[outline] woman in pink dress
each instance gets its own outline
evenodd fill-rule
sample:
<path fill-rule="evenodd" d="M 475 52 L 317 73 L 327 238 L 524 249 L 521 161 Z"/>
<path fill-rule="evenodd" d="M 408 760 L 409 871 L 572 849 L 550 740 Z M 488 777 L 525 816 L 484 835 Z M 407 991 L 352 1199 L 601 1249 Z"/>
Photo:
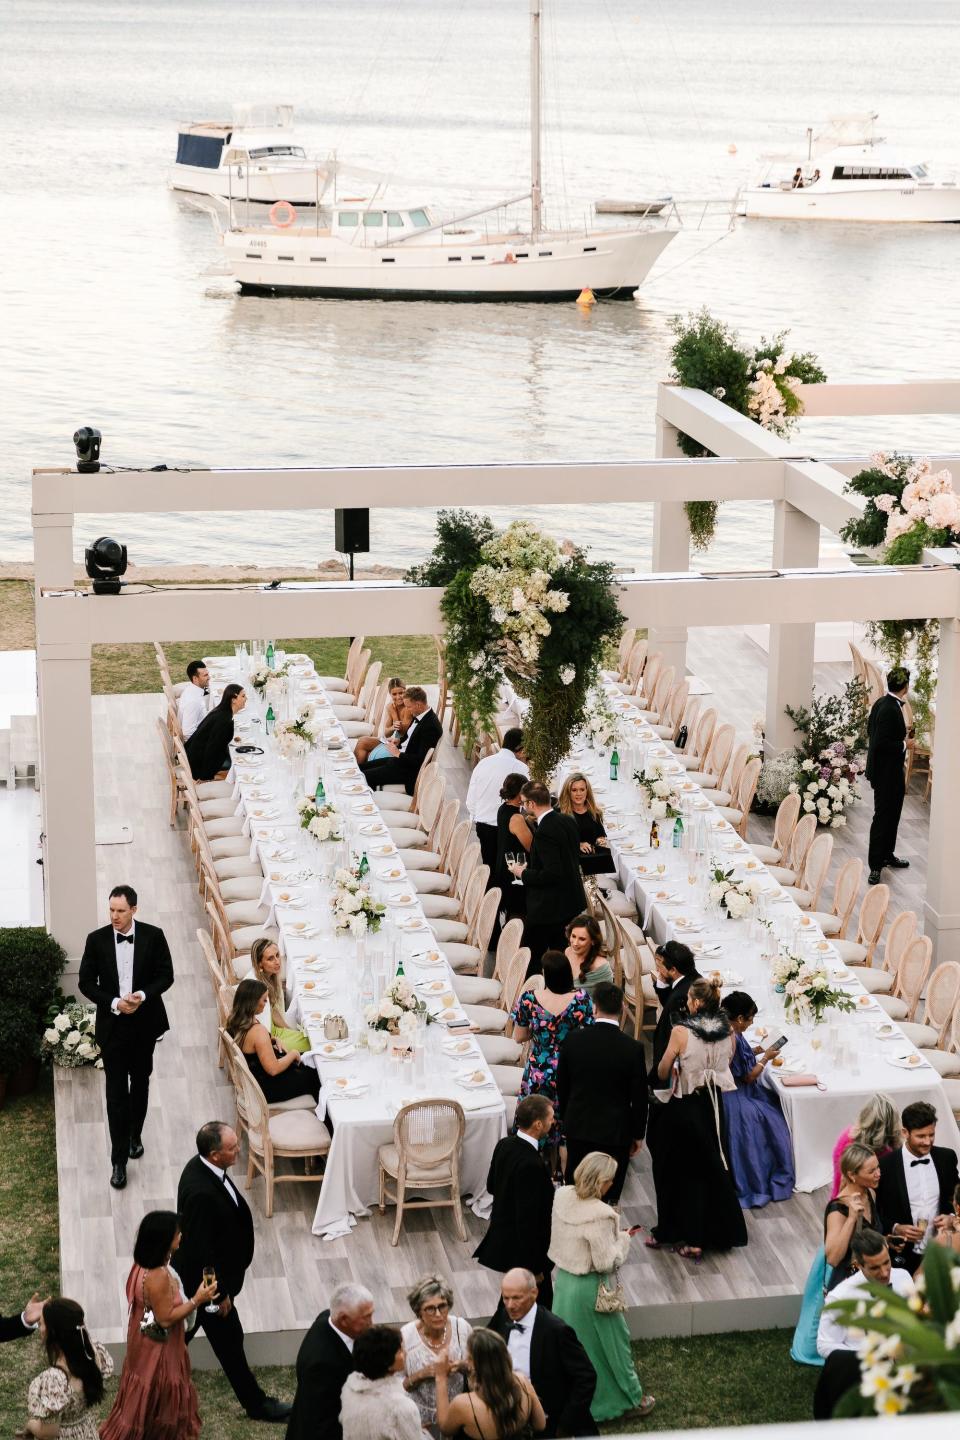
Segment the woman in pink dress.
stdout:
<path fill-rule="evenodd" d="M 129 1309 L 127 1348 L 118 1392 L 111 1413 L 100 1428 L 100 1440 L 195 1440 L 200 1431 L 200 1420 L 185 1337 L 185 1319 L 216 1296 L 216 1281 L 201 1285 L 192 1299 L 185 1299 L 180 1280 L 170 1262 L 180 1243 L 179 1218 L 174 1212 L 158 1211 L 148 1213 L 141 1222 L 134 1248 L 134 1262 L 126 1286 Z M 145 1313 L 152 1313 L 152 1323 L 142 1329 Z"/>
<path fill-rule="evenodd" d="M 841 1134 L 833 1150 L 833 1182 L 830 1200 L 836 1199 L 841 1186 L 840 1159 L 847 1146 L 854 1141 L 864 1145 L 873 1150 L 878 1159 L 902 1145 L 902 1129 L 899 1111 L 890 1099 L 885 1094 L 877 1094 L 863 1107 L 854 1124 L 846 1128 Z"/>

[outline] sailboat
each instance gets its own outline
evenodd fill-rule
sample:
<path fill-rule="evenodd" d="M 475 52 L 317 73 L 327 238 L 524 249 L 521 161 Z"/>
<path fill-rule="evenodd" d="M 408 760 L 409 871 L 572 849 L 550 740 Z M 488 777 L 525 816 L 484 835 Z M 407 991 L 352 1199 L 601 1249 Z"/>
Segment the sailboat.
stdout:
<path fill-rule="evenodd" d="M 541 43 L 541 0 L 530 0 L 531 34 L 531 179 L 528 193 L 442 220 L 426 204 L 388 205 L 384 199 L 352 199 L 318 207 L 312 222 L 300 225 L 294 205 L 282 200 L 272 207 L 270 228 L 231 225 L 221 236 L 228 266 L 244 295 L 483 301 L 556 301 L 575 298 L 586 288 L 599 298 L 631 298 L 676 232 L 657 222 L 621 229 L 554 230 L 543 226 L 541 114 L 542 106 Z M 468 223 L 529 199 L 530 227 L 527 233 L 496 231 Z"/>

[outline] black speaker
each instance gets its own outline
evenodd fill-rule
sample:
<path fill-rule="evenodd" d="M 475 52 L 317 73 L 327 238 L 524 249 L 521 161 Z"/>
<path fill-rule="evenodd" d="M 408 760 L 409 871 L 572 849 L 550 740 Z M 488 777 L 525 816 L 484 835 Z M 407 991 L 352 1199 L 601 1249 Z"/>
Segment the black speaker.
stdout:
<path fill-rule="evenodd" d="M 335 548 L 338 552 L 351 554 L 369 551 L 369 509 L 335 509 Z"/>

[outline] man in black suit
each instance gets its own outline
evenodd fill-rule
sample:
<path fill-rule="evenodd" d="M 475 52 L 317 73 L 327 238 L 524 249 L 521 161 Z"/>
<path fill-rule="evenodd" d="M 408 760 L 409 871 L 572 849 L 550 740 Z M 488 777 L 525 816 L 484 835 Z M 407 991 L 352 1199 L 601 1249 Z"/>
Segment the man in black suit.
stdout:
<path fill-rule="evenodd" d="M 609 1155 L 618 1163 L 614 1181 L 605 1198 L 612 1205 L 620 1198 L 630 1158 L 640 1150 L 647 1126 L 648 1090 L 643 1045 L 620 1029 L 624 998 L 622 989 L 611 982 L 596 985 L 593 997 L 596 1024 L 571 1033 L 560 1047 L 557 1074 L 558 1107 L 567 1143 L 566 1183 L 572 1185 L 575 1169 L 589 1152 L 599 1151 Z"/>
<path fill-rule="evenodd" d="M 905 1107 L 901 1116 L 904 1140 L 903 1146 L 880 1159 L 880 1179 L 876 1195 L 877 1207 L 888 1233 L 906 1242 L 893 1263 L 914 1275 L 922 1262 L 924 1250 L 939 1218 L 953 1215 L 953 1198 L 959 1181 L 957 1154 L 951 1149 L 935 1145 L 937 1113 L 933 1105 L 926 1102 L 914 1102 Z"/>
<path fill-rule="evenodd" d="M 254 1225 L 248 1204 L 226 1173 L 237 1159 L 239 1144 L 235 1131 L 219 1121 L 204 1123 L 196 1137 L 197 1154 L 185 1165 L 178 1187 L 177 1208 L 182 1228 L 182 1241 L 177 1253 L 177 1268 L 187 1294 L 193 1294 L 200 1285 L 204 1268 L 216 1270 L 218 1310 L 210 1314 L 204 1305 L 199 1308 L 195 1333 L 201 1326 L 234 1392 L 250 1418 L 276 1423 L 286 1420 L 292 1407 L 265 1394 L 250 1369 L 244 1350 L 244 1332 L 235 1303 L 254 1255 Z"/>
<path fill-rule="evenodd" d="M 81 992 L 96 1004 L 95 1037 L 102 1055 L 111 1146 L 111 1185 L 117 1189 L 125 1188 L 127 1160 L 143 1156 L 142 1132 L 148 1106 L 149 1082 L 156 1042 L 170 1027 L 161 995 L 173 985 L 173 968 L 169 948 L 162 929 L 136 920 L 137 894 L 130 886 L 120 885 L 111 890 L 109 900 L 110 924 L 88 934 L 77 980 Z"/>
<path fill-rule="evenodd" d="M 405 690 L 405 704 L 413 719 L 402 742 L 398 745 L 389 740 L 384 742 L 394 753 L 389 757 L 360 765 L 370 787 L 375 789 L 388 784 L 404 784 L 407 795 L 412 795 L 417 777 L 429 750 L 436 747 L 443 735 L 442 724 L 429 705 L 425 691 L 420 686 L 410 686 Z"/>
<path fill-rule="evenodd" d="M 44 1303 L 36 1291 L 19 1314 L 12 1316 L 0 1316 L 0 1343 L 17 1339 L 33 1334 L 37 1330 Z"/>
<path fill-rule="evenodd" d="M 580 840 L 576 820 L 552 809 L 550 793 L 545 785 L 537 781 L 528 781 L 521 791 L 526 807 L 537 822 L 528 861 L 515 863 L 511 868 L 513 873 L 522 879 L 526 901 L 526 918 L 523 941 L 532 951 L 528 974 L 536 973 L 544 952 L 549 949 L 565 950 L 567 923 L 587 907 L 580 866 Z"/>
<path fill-rule="evenodd" d="M 888 693 L 873 704 L 868 721 L 868 745 L 865 774 L 874 791 L 874 816 L 870 828 L 868 852 L 869 874 L 867 883 L 878 884 L 884 867 L 899 869 L 908 868 L 909 862 L 895 855 L 898 828 L 905 792 L 904 758 L 907 727 L 903 712 L 909 689 L 910 671 L 903 667 L 894 667 L 887 675 Z"/>
<path fill-rule="evenodd" d="M 683 942 L 669 941 L 657 948 L 655 987 L 661 1008 L 653 1038 L 653 1055 L 649 1073 L 651 1086 L 655 1089 L 663 1088 L 656 1071 L 669 1043 L 671 1031 L 685 1016 L 687 995 L 690 986 L 699 976 L 692 951 Z"/>
<path fill-rule="evenodd" d="M 574 1330 L 550 1311 L 537 1304 L 536 1277 L 526 1269 L 513 1269 L 505 1275 L 501 1287 L 502 1303 L 488 1325 L 506 1341 L 515 1370 L 528 1376 L 546 1413 L 547 1423 L 544 1436 L 554 1437 L 560 1434 L 573 1437 L 597 1436 L 599 1432 L 590 1410 L 596 1386 L 596 1373 Z"/>
<path fill-rule="evenodd" d="M 494 1202 L 487 1231 L 473 1255 L 485 1267 L 502 1272 L 520 1267 L 533 1273 L 538 1283 L 538 1302 L 548 1308 L 552 1303 L 551 1262 L 547 1254 L 550 1242 L 554 1188 L 545 1160 L 539 1149 L 540 1143 L 549 1133 L 554 1123 L 554 1107 L 546 1095 L 532 1094 L 518 1101 L 515 1116 L 517 1132 L 501 1139 L 494 1150 L 486 1183 Z"/>
<path fill-rule="evenodd" d="M 374 1311 L 373 1297 L 364 1286 L 346 1283 L 332 1293 L 329 1309 L 320 1313 L 302 1342 L 296 1362 L 297 1389 L 286 1433 L 286 1440 L 343 1440 L 340 1422 L 341 1390 L 352 1369 L 353 1343 L 372 1326 Z"/>

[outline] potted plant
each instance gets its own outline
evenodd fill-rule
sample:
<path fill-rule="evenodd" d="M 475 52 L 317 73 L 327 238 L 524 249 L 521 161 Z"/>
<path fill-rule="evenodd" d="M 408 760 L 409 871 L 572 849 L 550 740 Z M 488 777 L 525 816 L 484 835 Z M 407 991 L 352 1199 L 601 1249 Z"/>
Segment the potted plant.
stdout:
<path fill-rule="evenodd" d="M 25 1094 L 36 1087 L 39 1075 L 42 1036 L 50 1009 L 60 994 L 59 985 L 66 958 L 63 948 L 41 927 L 0 928 L 0 996 L 4 997 L 0 1010 L 0 1105 L 5 1097 Z"/>

